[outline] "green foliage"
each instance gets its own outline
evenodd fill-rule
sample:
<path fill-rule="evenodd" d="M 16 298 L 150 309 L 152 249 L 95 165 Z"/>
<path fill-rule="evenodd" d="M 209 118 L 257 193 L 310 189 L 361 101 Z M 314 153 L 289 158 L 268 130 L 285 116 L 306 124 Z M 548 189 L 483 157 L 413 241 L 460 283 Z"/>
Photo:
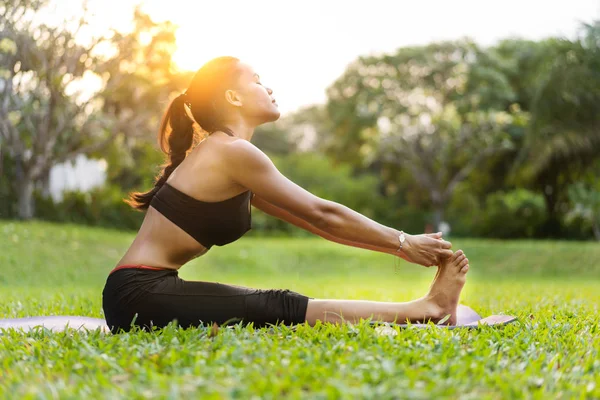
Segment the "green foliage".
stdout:
<path fill-rule="evenodd" d="M 481 228 L 481 233 L 486 236 L 491 237 L 504 238 L 533 237 L 538 231 L 546 217 L 545 203 L 543 196 L 524 189 L 518 189 L 508 192 L 500 192 L 489 195 L 486 199 L 482 215 Z"/>
<path fill-rule="evenodd" d="M 542 195 L 523 189 L 517 189 L 506 192 L 502 191 L 486 196 L 482 202 L 473 194 L 469 185 L 461 185 L 456 192 L 454 199 L 449 208 L 448 217 L 452 235 L 466 237 L 472 237 L 477 236 L 508 239 L 515 238 L 529 238 L 539 236 L 543 225 L 547 218 L 544 199 Z"/>
<path fill-rule="evenodd" d="M 416 233 L 445 219 L 451 223 L 453 235 L 480 235 L 504 237 L 556 236 L 585 239 L 600 233 L 590 208 L 591 196 L 582 192 L 577 182 L 591 183 L 585 176 L 600 158 L 600 21 L 582 25 L 578 36 L 572 39 L 552 38 L 534 41 L 509 38 L 487 48 L 467 39 L 400 48 L 390 54 L 359 56 L 327 90 L 328 100 L 325 105 L 312 105 L 257 129 L 252 142 L 272 156 L 285 175 L 314 194 L 340 203 L 382 223 Z M 0 103 L 0 153 L 0 218 L 31 217 L 34 209 L 45 219 L 137 229 L 141 214 L 127 208 L 120 200 L 133 190 L 149 190 L 165 158 L 155 144 L 160 117 L 169 99 L 188 84 L 192 71 L 180 71 L 173 62 L 177 26 L 169 22 L 155 22 L 137 6 L 133 14 L 132 30 L 79 43 L 77 29 L 85 29 L 89 17 L 83 9 L 77 19 L 55 26 L 34 22 L 29 16 L 46 12 L 47 0 L 9 0 L 0 5 L 0 89 L 7 101 Z M 67 194 L 64 203 L 54 204 L 39 197 L 39 207 L 30 207 L 31 189 L 40 186 L 52 166 L 79 153 L 108 160 L 108 188 L 88 194 Z M 297 236 L 308 233 L 255 211 L 255 234 L 283 232 Z M 74 90 L 85 76 L 97 79 L 100 91 L 87 98 Z M 115 51 L 93 52 L 99 43 Z M 541 194 L 546 216 L 539 216 Z M 293 155 L 306 149 L 315 154 Z M 315 140 L 305 142 L 305 132 Z"/>
<path fill-rule="evenodd" d="M 594 186 L 585 184 L 584 182 L 578 182 L 570 186 L 568 190 L 569 198 L 573 205 L 573 207 L 566 216 L 568 222 L 571 223 L 579 218 L 585 225 L 592 228 L 595 236 L 597 240 L 600 240 L 600 184 L 596 181 Z"/>
<path fill-rule="evenodd" d="M 36 202 L 36 214 L 39 219 L 51 221 L 73 223 L 95 226 L 101 226 L 132 230 L 139 230 L 145 213 L 134 210 L 122 200 L 125 196 L 118 187 L 107 186 L 102 188 L 95 188 L 88 192 L 73 191 L 64 193 L 62 201 L 55 203 L 51 197 L 45 198 L 36 192 L 35 198 Z"/>
<path fill-rule="evenodd" d="M 439 225 L 456 186 L 465 179 L 489 157 L 499 152 L 513 149 L 512 136 L 518 134 L 527 123 L 527 117 L 518 106 L 510 106 L 516 97 L 508 80 L 498 67 L 499 61 L 470 41 L 462 41 L 437 43 L 426 46 L 400 48 L 395 54 L 361 58 L 350 66 L 346 72 L 329 90 L 328 110 L 337 127 L 333 130 L 338 143 L 333 144 L 328 152 L 338 159 L 348 159 L 354 155 L 353 165 L 360 167 L 377 162 L 383 169 L 385 165 L 410 170 L 415 183 L 426 190 L 434 210 L 433 225 Z"/>
<path fill-rule="evenodd" d="M 48 12 L 48 1 L 26 1 L 12 0 L 2 4 L 3 17 L 0 22 L 2 44 L 0 48 L 0 64 L 4 67 L 0 75 L 0 92 L 4 99 L 0 108 L 0 116 L 4 123 L 0 127 L 3 146 L 7 148 L 24 172 L 23 181 L 37 181 L 51 165 L 66 160 L 79 150 L 83 153 L 91 146 L 107 139 L 107 119 L 100 111 L 101 107 L 94 91 L 82 83 L 95 76 L 93 71 L 100 63 L 96 46 L 102 42 L 102 38 L 94 38 L 85 45 L 75 40 L 80 31 L 87 29 L 89 17 L 82 6 L 80 17 L 58 22 L 54 25 L 36 22 L 32 15 Z M 15 46 L 8 46 L 6 42 L 12 42 Z"/>
<path fill-rule="evenodd" d="M 537 91 L 532 112 L 531 136 L 529 145 L 536 149 L 532 154 L 534 172 L 540 173 L 552 162 L 566 163 L 584 158 L 590 159 L 589 155 L 598 155 L 600 150 L 600 78 L 600 20 L 593 24 L 584 26 L 577 41 L 555 40 L 552 64 Z"/>
<path fill-rule="evenodd" d="M 155 178 L 160 172 L 160 166 L 166 161 L 167 157 L 158 149 L 156 144 L 148 140 L 140 140 L 131 145 L 127 145 L 124 138 L 120 137 L 115 140 L 106 150 L 103 154 L 103 158 L 108 162 L 106 185 L 118 187 L 123 192 L 134 190 L 145 191 L 150 189 L 154 184 Z"/>
<path fill-rule="evenodd" d="M 506 40 L 495 49 L 510 67 L 503 70 L 510 76 L 511 83 L 518 95 L 518 102 L 531 116 L 519 157 L 512 167 L 513 182 L 522 187 L 527 187 L 545 194 L 549 223 L 546 230 L 549 234 L 568 235 L 566 231 L 558 226 L 568 205 L 568 187 L 581 179 L 587 168 L 600 158 L 600 68 L 600 21 L 595 21 L 590 24 L 582 24 L 579 34 L 574 40 L 551 38 L 537 42 L 514 40 Z"/>
<path fill-rule="evenodd" d="M 431 210 L 415 207 L 411 205 L 406 205 L 399 207 L 390 204 L 390 208 L 387 209 L 385 218 L 379 219 L 376 221 L 383 223 L 396 229 L 402 230 L 411 233 L 423 233 L 429 228 L 432 232 L 434 229 L 432 221 L 434 220 Z"/>
<path fill-rule="evenodd" d="M 484 200 L 480 200 L 470 182 L 464 182 L 457 186 L 451 201 L 448 207 L 446 220 L 449 224 L 451 229 L 450 233 L 451 237 L 476 237 L 481 236 L 481 228 L 483 217 Z"/>
<path fill-rule="evenodd" d="M 482 328 L 474 330 L 394 329 L 395 336 L 381 335 L 363 322 L 357 324 L 259 328 L 249 327 L 221 328 L 212 336 L 209 328 L 180 329 L 172 325 L 159 332 L 132 332 L 116 336 L 72 331 L 56 333 L 41 329 L 30 333 L 0 331 L 0 398 L 215 398 L 382 398 L 449 399 L 464 398 L 543 399 L 566 398 L 595 399 L 600 397 L 600 327 L 597 316 L 600 299 L 598 283 L 600 248 L 596 243 L 531 241 L 455 240 L 452 245 L 465 251 L 472 265 L 461 301 L 482 314 L 515 314 L 520 321 L 502 328 Z M 388 301 L 409 301 L 425 294 L 436 271 L 403 262 L 395 271 L 390 255 L 342 246 L 318 238 L 262 239 L 245 237 L 223 249 L 217 248 L 180 269 L 182 279 L 214 281 L 263 288 L 288 288 L 318 298 Z M 103 318 L 101 292 L 106 276 L 134 238 L 129 232 L 36 222 L 21 223 L 0 222 L 0 266 L 0 318 L 52 315 L 78 315 Z"/>
<path fill-rule="evenodd" d="M 559 223 L 568 201 L 567 186 L 580 179 L 588 166 L 600 157 L 598 134 L 599 101 L 597 97 L 599 62 L 599 22 L 582 26 L 580 36 L 571 41 L 553 38 L 536 42 L 517 39 L 507 39 L 493 47 L 485 49 L 468 40 L 402 48 L 391 54 L 358 58 L 328 90 L 327 111 L 332 122 L 335 141 L 328 142 L 327 153 L 335 159 L 349 161 L 358 172 L 368 168 L 376 170 L 410 169 L 411 175 L 392 173 L 382 174 L 382 185 L 406 188 L 412 186 L 407 182 L 393 179 L 411 179 L 428 192 L 429 198 L 410 205 L 417 208 L 433 209 L 440 220 L 447 205 L 455 202 L 456 185 L 464 180 L 478 193 L 475 202 L 483 203 L 486 195 L 519 187 L 544 194 L 547 227 L 533 230 L 544 235 L 571 235 Z M 480 126 L 481 116 L 504 117 L 505 122 L 494 129 Z M 458 230 L 465 232 L 477 232 L 476 225 L 463 219 Z M 511 144 L 498 153 L 496 144 Z M 531 235 L 531 228 L 518 234 L 526 236 Z"/>
<path fill-rule="evenodd" d="M 84 4 L 71 20 L 58 20 L 53 24 L 48 24 L 30 16 L 49 13 L 47 1 L 11 0 L 0 4 L 3 17 L 0 21 L 0 92 L 4 100 L 0 104 L 0 119 L 6 123 L 0 124 L 0 144 L 8 149 L 23 176 L 16 180 L 19 217 L 25 219 L 33 217 L 32 188 L 39 183 L 54 165 L 74 158 L 79 154 L 101 156 L 108 145 L 120 142 L 126 151 L 140 141 L 155 141 L 155 135 L 166 101 L 173 92 L 184 87 L 191 75 L 188 71 L 178 71 L 171 58 L 175 50 L 175 26 L 169 22 L 156 23 L 138 7 L 133 14 L 133 30 L 129 32 L 114 32 L 110 35 L 97 35 L 86 41 L 79 40 L 79 35 L 87 29 L 91 17 Z"/>

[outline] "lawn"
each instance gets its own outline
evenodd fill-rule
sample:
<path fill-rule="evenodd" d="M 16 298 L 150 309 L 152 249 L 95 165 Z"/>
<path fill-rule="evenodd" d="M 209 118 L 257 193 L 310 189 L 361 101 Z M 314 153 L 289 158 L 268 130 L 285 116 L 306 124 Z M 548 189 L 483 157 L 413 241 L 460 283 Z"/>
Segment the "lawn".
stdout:
<path fill-rule="evenodd" d="M 165 328 L 161 333 L 135 332 L 113 336 L 97 333 L 53 333 L 41 330 L 27 334 L 11 331 L 0 333 L 0 399 L 9 398 L 218 398 L 457 398 L 600 398 L 600 326 L 598 319 L 600 295 L 600 245 L 592 242 L 499 241 L 470 239 L 452 239 L 454 249 L 463 249 L 470 260 L 471 270 L 461 301 L 482 314 L 500 313 L 516 315 L 520 321 L 504 327 L 472 330 L 404 329 L 395 336 L 379 335 L 368 324 L 284 327 L 257 329 L 237 327 L 217 330 Z M 320 238 L 260 238 L 253 232 L 226 247 L 217 247 L 180 269 L 181 278 L 215 281 L 262 288 L 288 288 L 314 297 L 405 301 L 424 295 L 435 272 L 380 253 L 339 245 Z M 135 236 L 131 232 L 38 222 L 22 223 L 0 221 L 0 319 L 40 315 L 78 315 L 102 318 L 101 293 L 107 275 Z"/>

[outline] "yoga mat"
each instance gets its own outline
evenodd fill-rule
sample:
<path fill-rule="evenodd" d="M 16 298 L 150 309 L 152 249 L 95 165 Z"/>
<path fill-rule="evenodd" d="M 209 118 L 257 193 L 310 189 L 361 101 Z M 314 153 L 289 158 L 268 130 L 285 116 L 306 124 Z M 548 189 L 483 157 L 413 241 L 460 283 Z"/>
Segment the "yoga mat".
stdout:
<path fill-rule="evenodd" d="M 0 319 L 0 333 L 4 329 L 14 329 L 26 331 L 34 330 L 35 327 L 42 326 L 55 332 L 63 331 L 67 328 L 72 328 L 76 330 L 92 330 L 99 329 L 108 334 L 110 331 L 104 319 L 79 316 L 36 316 L 31 317 L 8 319 Z"/>
<path fill-rule="evenodd" d="M 111 333 L 104 319 L 93 318 L 80 316 L 36 316 L 31 317 L 8 319 L 0 319 L 0 332 L 6 329 L 13 329 L 27 331 L 31 331 L 40 325 L 55 332 L 63 331 L 67 328 L 89 331 L 99 329 L 105 333 Z M 504 315 L 494 315 L 483 318 L 468 306 L 459 305 L 457 311 L 457 325 L 410 324 L 413 327 L 423 328 L 438 327 L 444 329 L 467 328 L 475 328 L 480 325 L 492 325 L 490 326 L 504 325 L 516 321 L 516 317 Z M 395 326 L 408 327 L 409 324 L 399 324 L 377 321 L 372 321 L 371 324 L 383 328 L 390 326 Z"/>
<path fill-rule="evenodd" d="M 476 328 L 481 325 L 494 326 L 506 325 L 506 324 L 517 321 L 517 317 L 506 315 L 493 315 L 483 318 L 479 314 L 469 307 L 464 305 L 459 304 L 457 308 L 457 324 L 455 325 L 418 324 L 402 324 L 377 321 L 371 321 L 370 324 L 381 328 L 399 326 L 403 328 L 410 327 L 408 326 L 419 328 L 432 328 L 449 329 L 464 328 L 471 329 Z"/>

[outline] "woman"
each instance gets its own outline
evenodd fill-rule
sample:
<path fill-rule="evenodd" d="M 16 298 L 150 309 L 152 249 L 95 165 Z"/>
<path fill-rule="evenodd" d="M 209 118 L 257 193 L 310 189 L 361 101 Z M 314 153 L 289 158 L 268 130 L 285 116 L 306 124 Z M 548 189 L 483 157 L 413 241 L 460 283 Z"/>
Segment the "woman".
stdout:
<path fill-rule="evenodd" d="M 306 321 L 312 325 L 318 320 L 333 322 L 342 320 L 351 321 L 369 317 L 385 321 L 437 321 L 451 313 L 448 323 L 454 323 L 457 304 L 469 263 L 461 251 L 453 253 L 449 242 L 442 239 L 440 234 L 410 235 L 382 225 L 340 204 L 314 196 L 282 175 L 267 156 L 250 142 L 256 127 L 278 119 L 280 115 L 271 89 L 262 85 L 258 76 L 250 66 L 233 57 L 220 57 L 207 62 L 195 75 L 187 91 L 173 100 L 163 118 L 159 134 L 159 144 L 170 160 L 157 178 L 154 188 L 145 193 L 132 193 L 127 203 L 139 210 L 147 210 L 144 221 L 132 245 L 108 276 L 103 293 L 103 307 L 107 323 L 112 332 L 128 331 L 133 324 L 142 328 L 163 327 L 175 319 L 182 328 L 202 324 L 253 323 L 256 327 L 271 323 L 297 324 Z M 250 204 L 266 213 L 338 243 L 392 254 L 425 266 L 438 265 L 438 273 L 429 293 L 421 299 L 405 303 L 323 299 L 314 299 L 293 291 L 279 289 L 265 290 L 201 281 L 185 281 L 178 277 L 178 269 L 188 261 L 205 253 L 214 245 L 223 246 L 238 239 L 251 229 Z M 200 128 L 210 134 L 198 144 Z"/>

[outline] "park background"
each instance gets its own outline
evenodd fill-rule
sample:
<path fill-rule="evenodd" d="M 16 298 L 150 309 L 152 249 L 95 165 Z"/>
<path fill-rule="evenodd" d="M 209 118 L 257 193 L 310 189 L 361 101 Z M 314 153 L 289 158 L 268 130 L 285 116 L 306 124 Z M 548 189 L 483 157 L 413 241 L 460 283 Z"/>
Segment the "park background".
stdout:
<path fill-rule="evenodd" d="M 383 224 L 415 234 L 438 229 L 469 257 L 471 268 L 461 301 L 483 314 L 504 313 L 518 316 L 520 322 L 501 329 L 444 332 L 405 330 L 392 337 L 376 336 L 369 327 L 302 327 L 297 331 L 221 331 L 219 335 L 171 330 L 161 336 L 137 334 L 112 337 L 39 333 L 0 335 L 0 398 L 63 398 L 89 396 L 164 398 L 195 394 L 210 398 L 246 397 L 385 398 L 600 398 L 600 329 L 597 317 L 600 294 L 600 3 L 596 1 L 464 1 L 411 4 L 391 1 L 349 2 L 171 2 L 89 1 L 87 10 L 76 0 L 1 0 L 0 11 L 0 319 L 41 315 L 80 315 L 103 318 L 100 294 L 107 275 L 129 246 L 144 216 L 122 202 L 130 191 L 149 190 L 165 159 L 156 142 L 159 120 L 170 99 L 184 91 L 194 70 L 213 57 L 232 54 L 251 64 L 277 100 L 283 116 L 277 121 L 257 128 L 251 141 L 268 154 L 283 174 L 317 196 L 339 202 Z M 425 294 L 435 272 L 383 254 L 331 243 L 253 209 L 253 229 L 238 241 L 190 262 L 180 272 L 180 277 L 267 288 L 289 288 L 313 297 L 406 301 Z"/>
<path fill-rule="evenodd" d="M 197 6 L 198 19 L 182 17 L 176 2 L 173 8 L 150 3 L 135 10 L 123 9 L 114 20 L 108 17 L 111 9 L 92 2 L 86 12 L 78 2 L 21 1 L 2 23 L 1 147 L 0 218 L 42 219 L 137 230 L 144 214 L 131 211 L 122 201 L 130 191 L 150 189 L 164 159 L 156 140 L 158 122 L 169 100 L 186 89 L 192 73 L 210 58 L 228 53 L 251 63 L 282 106 L 282 116 L 277 122 L 258 127 L 252 141 L 268 154 L 285 175 L 314 194 L 343 204 L 383 224 L 414 233 L 438 229 L 440 222 L 447 222 L 452 236 L 514 238 L 600 239 L 600 72 L 600 27 L 596 2 L 546 3 L 528 8 L 540 11 L 536 19 L 514 18 L 499 23 L 508 34 L 488 44 L 480 44 L 475 36 L 393 47 L 393 42 L 418 41 L 424 28 L 406 33 L 401 27 L 381 30 L 383 44 L 367 46 L 353 35 L 326 36 L 357 21 L 333 20 L 327 32 L 326 18 L 315 16 L 313 27 L 302 16 L 315 14 L 309 9 L 298 16 L 302 27 L 325 37 L 325 44 L 312 50 L 311 45 L 318 35 L 301 32 L 282 41 L 281 21 L 290 18 L 288 9 L 278 20 L 274 3 L 261 4 L 262 11 L 274 7 L 275 14 L 244 14 L 231 20 L 233 25 L 255 18 L 260 29 L 253 42 L 258 58 L 236 29 L 215 24 L 203 27 L 202 6 Z M 254 211 L 253 233 L 300 234 L 297 229 Z M 456 25 L 436 30 L 437 16 L 429 29 L 443 37 L 472 30 L 491 42 L 482 23 L 459 30 Z M 385 2 L 360 18 L 373 18 L 392 5 Z M 475 14 L 460 18 L 469 21 L 480 19 L 476 11 L 492 13 L 491 5 L 471 11 Z M 294 90 L 313 81 L 322 84 L 311 90 Z M 533 39 L 510 33 L 522 31 L 545 37 Z M 177 28 L 160 10 L 187 25 Z M 372 49 L 355 55 L 344 64 L 351 50 Z M 556 13 L 573 10 L 557 21 Z M 64 26 L 61 18 L 77 18 Z M 373 50 L 387 45 L 389 52 Z M 498 26 L 487 29 L 497 36 Z M 280 41 L 290 47 L 282 51 Z M 104 30 L 116 25 L 119 31 Z"/>

